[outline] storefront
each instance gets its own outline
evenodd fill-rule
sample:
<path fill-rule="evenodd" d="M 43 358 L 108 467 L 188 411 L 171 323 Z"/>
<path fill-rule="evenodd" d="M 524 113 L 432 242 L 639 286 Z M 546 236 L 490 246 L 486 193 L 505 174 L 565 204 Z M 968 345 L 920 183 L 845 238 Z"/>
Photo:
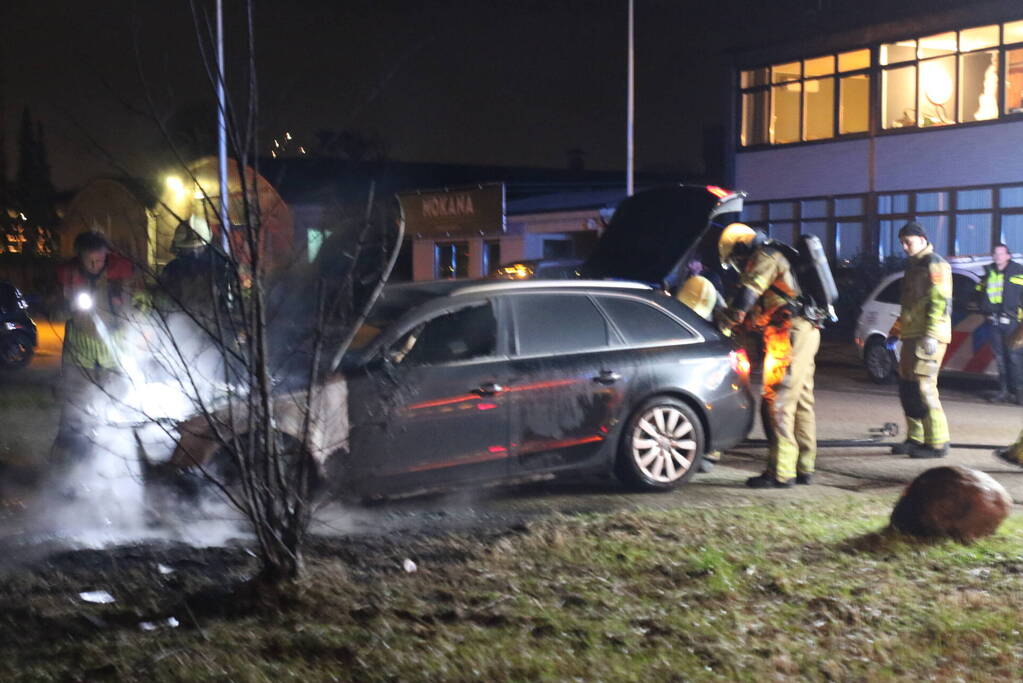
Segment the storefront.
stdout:
<path fill-rule="evenodd" d="M 805 45 L 740 56 L 736 82 L 736 123 L 735 186 L 749 193 L 744 219 L 786 242 L 802 232 L 818 235 L 836 260 L 899 255 L 896 232 L 907 220 L 916 220 L 927 228 L 937 251 L 948 256 L 986 255 L 997 242 L 1006 242 L 1014 252 L 1023 251 L 1023 169 L 1019 150 L 1023 148 L 1023 9 L 1002 4 L 932 16 L 896 25 L 870 27 L 847 35 L 809 38 Z"/>
<path fill-rule="evenodd" d="M 581 258 L 589 252 L 613 209 L 624 195 L 624 189 L 540 194 L 512 200 L 507 199 L 508 191 L 504 184 L 410 192 L 398 194 L 406 222 L 406 237 L 412 241 L 413 280 L 484 277 L 502 263 L 534 259 L 555 260 Z"/>

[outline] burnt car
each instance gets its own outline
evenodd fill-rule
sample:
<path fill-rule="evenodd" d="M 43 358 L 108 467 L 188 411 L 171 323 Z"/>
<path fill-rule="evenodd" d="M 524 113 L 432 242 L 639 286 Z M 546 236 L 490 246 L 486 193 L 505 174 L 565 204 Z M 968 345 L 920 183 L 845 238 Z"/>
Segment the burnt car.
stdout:
<path fill-rule="evenodd" d="M 346 492 L 371 495 L 572 472 L 612 472 L 636 489 L 669 490 L 690 479 L 705 452 L 729 448 L 747 436 L 754 414 L 747 356 L 712 326 L 660 288 L 638 281 L 577 280 L 446 281 L 387 286 L 378 300 L 337 372 L 326 378 L 306 411 L 299 386 L 290 394 L 284 386 L 275 400 L 274 429 L 293 437 L 306 433 L 307 454 L 320 476 L 341 481 Z M 662 228 L 674 233 L 657 237 L 662 246 L 633 244 L 641 258 L 624 257 L 611 265 L 601 247 L 582 267 L 591 276 L 600 269 L 619 279 L 632 270 L 633 280 L 658 280 L 671 271 L 702 238 L 735 211 L 736 194 L 717 195 L 702 187 L 672 193 L 675 217 L 658 222 L 646 211 L 643 230 L 614 219 L 604 238 L 621 250 L 621 230 L 648 240 Z M 181 437 L 171 463 L 179 469 L 208 465 L 219 456 L 204 417 L 197 417 L 179 426 Z M 684 207 L 697 220 L 682 237 L 676 220 Z"/>

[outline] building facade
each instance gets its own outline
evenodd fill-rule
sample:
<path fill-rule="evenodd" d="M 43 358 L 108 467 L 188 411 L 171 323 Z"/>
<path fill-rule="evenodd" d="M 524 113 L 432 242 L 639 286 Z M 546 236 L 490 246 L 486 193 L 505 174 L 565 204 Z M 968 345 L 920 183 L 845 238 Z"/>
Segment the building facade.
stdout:
<path fill-rule="evenodd" d="M 802 233 L 817 234 L 836 261 L 901 256 L 896 232 L 907 220 L 916 220 L 928 230 L 937 251 L 947 256 L 987 255 L 995 243 L 1005 242 L 1014 253 L 1023 248 L 1023 4 L 1001 3 L 834 35 L 814 37 L 800 44 L 739 55 L 735 84 L 735 127 L 734 186 L 750 193 L 743 218 L 785 242 Z"/>

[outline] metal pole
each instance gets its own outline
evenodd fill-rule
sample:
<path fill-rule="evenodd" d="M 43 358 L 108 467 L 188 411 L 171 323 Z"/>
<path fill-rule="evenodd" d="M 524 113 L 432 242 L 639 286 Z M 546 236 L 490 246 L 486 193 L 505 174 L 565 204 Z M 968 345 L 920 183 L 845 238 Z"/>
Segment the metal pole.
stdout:
<path fill-rule="evenodd" d="M 219 209 L 221 229 L 221 245 L 225 254 L 230 254 L 228 235 L 230 228 L 228 205 L 229 192 L 228 185 L 226 112 L 223 25 L 222 0 L 216 0 L 217 71 L 218 129 L 218 164 L 220 191 L 220 205 Z"/>
<path fill-rule="evenodd" d="M 628 7 L 628 49 L 627 106 L 627 174 L 626 182 L 627 195 L 631 196 L 634 192 L 634 65 L 634 0 L 629 0 Z"/>

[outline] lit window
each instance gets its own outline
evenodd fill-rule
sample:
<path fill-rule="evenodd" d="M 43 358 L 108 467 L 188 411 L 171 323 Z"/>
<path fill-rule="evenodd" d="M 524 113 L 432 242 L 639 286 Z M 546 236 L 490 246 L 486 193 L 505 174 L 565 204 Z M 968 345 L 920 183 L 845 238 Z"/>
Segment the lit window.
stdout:
<path fill-rule="evenodd" d="M 814 200 L 805 200 L 801 202 L 801 217 L 806 218 L 819 218 L 827 216 L 827 199 L 816 199 Z"/>
<path fill-rule="evenodd" d="M 989 189 L 974 189 L 972 190 L 961 190 L 956 192 L 956 200 L 957 208 L 961 210 L 978 209 L 985 209 L 992 208 L 992 191 Z"/>
<path fill-rule="evenodd" d="M 839 133 L 843 134 L 864 132 L 868 131 L 869 112 L 870 78 L 869 74 L 858 74 L 840 78 L 839 127 Z"/>
<path fill-rule="evenodd" d="M 909 198 L 908 194 L 883 194 L 878 196 L 877 205 L 878 203 L 878 213 L 883 214 L 896 214 L 909 212 Z"/>
<path fill-rule="evenodd" d="M 469 242 L 461 241 L 462 242 L 439 243 L 435 244 L 435 278 L 440 279 L 451 279 L 468 277 L 469 271 Z"/>
<path fill-rule="evenodd" d="M 870 66 L 870 49 L 862 49 L 838 54 L 838 69 L 843 72 L 869 68 Z"/>
<path fill-rule="evenodd" d="M 920 59 L 956 53 L 957 48 L 957 41 L 955 32 L 948 32 L 919 39 L 917 55 Z"/>
<path fill-rule="evenodd" d="M 765 144 L 769 142 L 769 124 L 770 120 L 769 109 L 769 91 L 764 90 L 743 94 L 743 117 L 741 139 L 741 145 L 746 146 Z"/>
<path fill-rule="evenodd" d="M 1016 21 L 1009 23 L 1003 24 L 1003 44 L 1010 44 L 1019 42 L 1023 42 L 1023 21 Z"/>
<path fill-rule="evenodd" d="M 894 128 L 911 127 L 916 125 L 916 75 L 917 67 L 913 65 L 883 71 L 882 83 L 882 103 L 883 127 L 887 129 Z"/>
<path fill-rule="evenodd" d="M 741 72 L 741 87 L 746 88 L 764 85 L 768 85 L 768 69 L 764 68 L 745 70 Z"/>
<path fill-rule="evenodd" d="M 955 122 L 956 85 L 955 80 L 955 57 L 951 56 L 920 62 L 920 84 L 918 94 L 918 125 L 925 126 L 947 125 Z"/>
<path fill-rule="evenodd" d="M 834 212 L 836 216 L 848 216 L 861 215 L 865 213 L 864 198 L 860 196 L 852 197 L 836 198 L 834 204 Z"/>
<path fill-rule="evenodd" d="M 844 260 L 852 259 L 861 252 L 864 232 L 864 224 L 860 221 L 849 221 L 847 222 L 839 222 L 836 227 L 836 253 L 838 258 Z"/>
<path fill-rule="evenodd" d="M 914 220 L 923 227 L 936 253 L 947 256 L 949 252 L 949 217 L 946 213 L 941 215 L 917 216 Z"/>
<path fill-rule="evenodd" d="M 916 53 L 917 45 L 916 40 L 905 40 L 895 43 L 882 45 L 880 51 L 880 64 L 885 65 L 907 61 L 911 61 L 916 59 Z"/>
<path fill-rule="evenodd" d="M 998 51 L 992 50 L 960 55 L 960 109 L 959 120 L 964 122 L 995 119 L 998 115 Z"/>
<path fill-rule="evenodd" d="M 808 78 L 812 77 L 830 75 L 834 73 L 834 58 L 831 54 L 827 56 L 804 60 L 804 76 Z"/>
<path fill-rule="evenodd" d="M 798 80 L 801 76 L 801 62 L 794 62 L 776 65 L 771 68 L 772 83 L 780 83 L 793 80 Z"/>
<path fill-rule="evenodd" d="M 916 210 L 925 212 L 928 211 L 944 211 L 949 209 L 948 193 L 944 192 L 921 192 L 916 194 Z"/>
<path fill-rule="evenodd" d="M 1007 214 L 1002 216 L 1001 221 L 1001 236 L 1000 241 L 1006 244 L 1012 253 L 1017 253 L 1023 251 L 1023 214 Z"/>
<path fill-rule="evenodd" d="M 834 137 L 834 78 L 821 78 L 804 81 L 804 140 L 816 140 Z"/>
<path fill-rule="evenodd" d="M 961 31 L 959 39 L 959 51 L 965 52 L 993 47 L 997 46 L 999 42 L 999 27 L 996 25 L 990 25 Z"/>
<path fill-rule="evenodd" d="M 999 192 L 999 205 L 1002 207 L 1023 207 L 1023 186 L 1003 187 Z"/>
<path fill-rule="evenodd" d="M 1005 102 L 1005 114 L 1011 114 L 1023 113 L 1023 49 L 1006 50 L 1006 63 Z"/>
<path fill-rule="evenodd" d="M 775 143 L 787 143 L 799 141 L 800 137 L 800 108 L 802 83 L 798 82 L 785 83 L 787 84 L 772 86 L 771 91 L 772 114 L 770 142 Z"/>

